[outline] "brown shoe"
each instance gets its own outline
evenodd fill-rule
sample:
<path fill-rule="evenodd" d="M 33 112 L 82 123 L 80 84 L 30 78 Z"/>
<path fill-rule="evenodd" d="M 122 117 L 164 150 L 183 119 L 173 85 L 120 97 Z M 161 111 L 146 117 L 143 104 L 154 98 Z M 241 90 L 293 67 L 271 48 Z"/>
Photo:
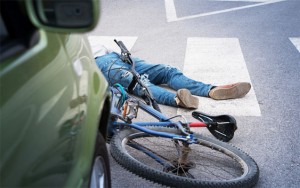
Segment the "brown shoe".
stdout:
<path fill-rule="evenodd" d="M 209 95 L 212 98 L 216 100 L 220 100 L 231 99 L 239 98 L 243 97 L 248 93 L 251 88 L 251 84 L 247 82 L 241 82 L 237 83 L 229 85 L 218 86 L 210 90 Z"/>
<path fill-rule="evenodd" d="M 176 100 L 177 105 L 184 108 L 193 109 L 197 109 L 199 104 L 199 102 L 198 98 L 192 95 L 189 90 L 185 89 L 179 89 L 176 94 L 175 100 Z"/>

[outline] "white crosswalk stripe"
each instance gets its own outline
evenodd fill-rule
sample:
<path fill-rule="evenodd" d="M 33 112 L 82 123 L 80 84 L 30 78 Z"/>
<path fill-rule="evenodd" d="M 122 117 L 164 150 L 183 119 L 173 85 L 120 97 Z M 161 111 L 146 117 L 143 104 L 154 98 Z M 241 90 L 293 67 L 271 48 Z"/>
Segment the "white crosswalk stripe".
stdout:
<path fill-rule="evenodd" d="M 258 3 L 265 2 L 274 2 L 274 0 L 208 0 L 211 1 L 217 1 L 232 2 L 260 2 Z"/>
<path fill-rule="evenodd" d="M 188 38 L 183 72 L 189 77 L 203 82 L 217 85 L 221 85 L 231 83 L 242 81 L 251 82 L 244 58 L 240 47 L 238 39 L 234 38 Z M 237 116 L 260 116 L 261 114 L 259 105 L 257 101 L 253 86 L 250 92 L 245 97 L 240 99 L 216 101 L 205 97 L 199 97 L 200 104 L 198 110 L 206 113 L 218 115 L 219 114 L 229 114 Z M 190 111 L 183 109 L 179 109 L 177 114 L 190 115 Z"/>
<path fill-rule="evenodd" d="M 294 45 L 299 52 L 300 54 L 300 37 L 298 38 L 289 38 L 290 40 Z"/>

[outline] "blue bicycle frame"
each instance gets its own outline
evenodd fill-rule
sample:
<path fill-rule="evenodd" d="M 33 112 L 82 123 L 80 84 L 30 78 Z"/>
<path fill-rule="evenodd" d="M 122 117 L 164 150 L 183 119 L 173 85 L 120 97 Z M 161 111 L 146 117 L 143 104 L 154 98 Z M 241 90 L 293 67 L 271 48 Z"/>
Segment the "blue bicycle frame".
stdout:
<path fill-rule="evenodd" d="M 193 124 L 186 124 L 187 128 L 183 127 L 181 122 L 174 122 L 162 114 L 157 103 L 154 99 L 151 92 L 147 87 L 140 79 L 140 75 L 136 72 L 135 67 L 135 63 L 131 57 L 130 53 L 122 41 L 114 40 L 120 48 L 121 50 L 120 58 L 126 63 L 131 64 L 131 73 L 135 76 L 133 80 L 128 87 L 128 91 L 133 91 L 137 83 L 142 87 L 144 91 L 144 95 L 146 104 L 141 100 L 137 99 L 134 101 L 130 101 L 134 103 L 131 107 L 130 105 L 129 115 L 125 113 L 127 113 L 127 108 L 126 104 L 122 114 L 121 108 L 122 108 L 124 103 L 128 100 L 125 98 L 132 99 L 136 99 L 128 95 L 125 90 L 120 84 L 116 84 L 111 87 L 112 97 L 111 109 L 112 121 L 113 122 L 110 128 L 114 129 L 116 127 L 121 126 L 128 126 L 141 131 L 147 133 L 157 136 L 174 139 L 183 140 L 189 143 L 193 143 L 197 141 L 193 136 L 193 133 L 189 131 L 189 127 L 195 126 L 199 126 L 199 123 Z M 228 141 L 233 138 L 234 132 L 237 128 L 235 119 L 231 116 L 227 115 L 213 116 L 196 111 L 192 113 L 192 116 L 203 123 L 200 127 L 204 124 L 215 137 L 219 139 L 224 141 Z M 131 120 L 137 116 L 137 109 L 131 111 L 132 107 L 134 108 L 134 105 L 149 114 L 160 121 L 156 123 L 152 122 L 138 122 L 132 123 Z M 171 126 L 178 128 L 181 132 L 182 135 L 178 135 L 174 134 L 155 131 L 144 128 L 149 125 L 162 127 Z M 122 123 L 118 122 L 118 118 L 124 122 Z"/>
<path fill-rule="evenodd" d="M 185 128 L 184 128 L 180 122 L 174 122 L 170 120 L 170 119 L 166 117 L 160 112 L 154 109 L 153 107 L 146 104 L 140 100 L 130 96 L 126 93 L 123 93 L 114 87 L 111 87 L 112 98 L 111 113 L 112 117 L 115 117 L 111 125 L 113 129 L 115 129 L 119 127 L 129 126 L 130 127 L 152 135 L 162 137 L 173 139 L 186 141 L 188 143 L 195 143 L 197 140 L 193 137 L 193 133 L 188 133 Z M 120 103 L 120 101 L 124 100 L 124 94 L 126 94 L 127 101 L 129 98 L 134 100 L 132 101 L 137 104 L 138 108 L 141 109 L 152 116 L 152 117 L 156 118 L 159 122 L 136 122 L 132 123 L 131 120 L 125 120 L 123 116 L 122 117 L 121 106 L 126 101 L 124 101 Z M 156 131 L 149 129 L 145 128 L 145 126 L 154 126 L 165 127 L 169 126 L 176 127 L 184 134 L 182 135 L 175 134 L 169 133 Z M 124 123 L 116 120 L 120 119 L 124 121 Z"/>

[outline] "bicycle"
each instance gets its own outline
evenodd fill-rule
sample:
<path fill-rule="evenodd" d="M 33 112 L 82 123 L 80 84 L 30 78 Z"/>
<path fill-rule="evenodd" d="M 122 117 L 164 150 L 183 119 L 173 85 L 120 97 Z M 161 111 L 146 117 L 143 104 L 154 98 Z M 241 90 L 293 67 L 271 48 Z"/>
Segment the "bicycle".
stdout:
<path fill-rule="evenodd" d="M 150 91 L 143 83 L 140 79 L 140 75 L 134 70 L 135 66 L 130 53 L 122 42 L 115 40 L 115 41 L 121 49 L 121 59 L 125 62 L 131 64 L 131 72 L 134 78 L 127 91 L 118 83 L 111 87 L 112 98 L 111 109 L 111 118 L 114 135 L 110 141 L 111 154 L 118 163 L 130 171 L 146 179 L 165 185 L 174 187 L 252 187 L 257 183 L 259 176 L 259 169 L 255 161 L 247 154 L 241 150 L 227 143 L 232 139 L 237 128 L 235 118 L 229 115 L 211 116 L 198 111 L 192 112 L 192 116 L 198 120 L 194 122 L 187 122 L 183 116 L 165 117 L 159 108 Z M 139 110 L 143 111 L 155 118 L 158 122 L 137 122 L 133 121 L 137 116 Z M 192 132 L 190 127 L 207 127 L 208 129 L 216 139 Z M 140 84 L 145 92 L 141 99 L 129 94 L 137 84 Z M 181 117 L 182 121 L 174 121 L 174 119 Z"/>

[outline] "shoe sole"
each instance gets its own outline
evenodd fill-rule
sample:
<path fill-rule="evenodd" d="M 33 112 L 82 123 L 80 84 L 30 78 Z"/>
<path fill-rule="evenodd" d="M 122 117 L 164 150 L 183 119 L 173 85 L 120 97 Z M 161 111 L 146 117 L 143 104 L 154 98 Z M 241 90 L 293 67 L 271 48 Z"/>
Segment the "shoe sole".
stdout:
<path fill-rule="evenodd" d="M 251 85 L 250 84 L 245 82 L 240 82 L 242 83 L 238 83 L 233 86 L 229 88 L 218 88 L 214 90 L 212 90 L 211 97 L 212 98 L 216 100 L 221 100 L 232 99 L 244 97 L 250 90 L 251 89 Z"/>
<path fill-rule="evenodd" d="M 199 104 L 199 102 L 198 98 L 192 95 L 189 90 L 185 89 L 182 89 L 177 91 L 177 96 L 180 100 L 181 104 L 180 102 L 178 105 L 186 108 L 197 109 Z"/>

